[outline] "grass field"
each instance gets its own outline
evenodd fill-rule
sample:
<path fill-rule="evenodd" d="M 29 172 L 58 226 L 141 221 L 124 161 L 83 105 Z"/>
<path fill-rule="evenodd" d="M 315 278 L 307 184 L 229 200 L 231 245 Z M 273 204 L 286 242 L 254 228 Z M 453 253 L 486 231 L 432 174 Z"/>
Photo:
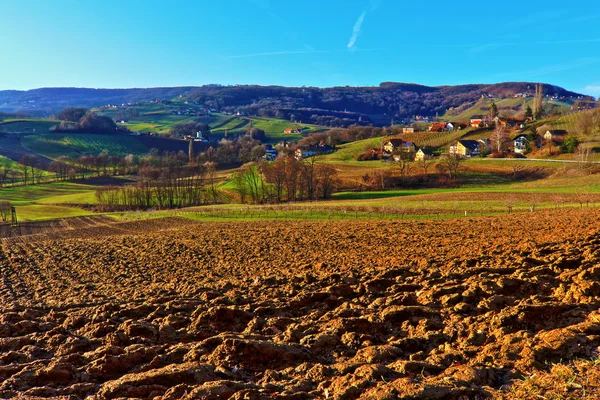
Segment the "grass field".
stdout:
<path fill-rule="evenodd" d="M 181 114 L 175 114 L 171 111 L 191 110 L 193 114 L 200 111 L 204 108 L 192 102 L 185 103 L 185 99 L 175 99 L 169 104 L 143 103 L 130 106 L 128 110 L 137 112 L 138 115 L 120 124 L 132 131 L 149 132 L 164 134 L 169 134 L 174 125 L 190 122 L 200 122 L 207 123 L 211 128 L 212 133 L 218 137 L 225 137 L 225 133 L 238 134 L 247 130 L 251 120 L 254 127 L 264 130 L 271 144 L 282 140 L 297 141 L 303 137 L 299 134 L 284 134 L 285 128 L 296 128 L 300 127 L 309 128 L 307 132 L 311 133 L 325 131 L 326 127 L 308 124 L 296 124 L 290 121 L 272 118 L 250 117 L 216 113 L 201 116 Z M 104 108 L 93 110 L 99 114 L 108 116 L 116 120 L 119 115 L 123 114 L 125 110 Z"/>
<path fill-rule="evenodd" d="M 315 133 L 324 131 L 330 128 L 309 124 L 296 124 L 290 121 L 272 118 L 250 117 L 241 117 L 219 114 L 212 114 L 218 118 L 214 123 L 211 123 L 211 133 L 214 135 L 224 136 L 225 132 L 232 133 L 236 133 L 245 132 L 250 126 L 250 121 L 252 122 L 252 126 L 265 131 L 270 143 L 276 143 L 284 140 L 291 141 L 297 141 L 304 136 L 297 133 L 285 133 L 286 128 L 310 128 L 305 133 Z"/>
<path fill-rule="evenodd" d="M 40 133 L 49 132 L 52 127 L 60 123 L 60 121 L 51 120 L 43 119 L 6 119 L 0 123 L 0 132 L 7 133 Z"/>
<path fill-rule="evenodd" d="M 22 138 L 23 145 L 30 150 L 37 153 L 53 159 L 62 156 L 66 156 L 77 157 L 86 154 L 90 154 L 97 155 L 104 151 L 114 154 L 120 155 L 135 154 L 145 154 L 150 150 L 138 141 L 137 137 L 125 135 L 72 134 L 52 133 L 40 135 L 27 135 Z"/>
<path fill-rule="evenodd" d="M 328 161 L 344 161 L 342 162 L 356 161 L 356 158 L 361 154 L 373 148 L 378 148 L 389 138 L 384 136 L 375 138 L 361 140 L 344 144 L 337 147 L 337 150 L 333 153 L 321 156 L 321 159 Z"/>
<path fill-rule="evenodd" d="M 93 213 L 89 211 L 80 208 L 60 206 L 44 205 L 33 204 L 31 205 L 17 207 L 17 217 L 20 222 L 50 220 L 64 218 L 83 216 L 93 215 Z"/>
<path fill-rule="evenodd" d="M 66 182 L 57 182 L 48 184 L 24 186 L 5 188 L 0 188 L 0 199 L 10 201 L 12 205 L 16 206 L 17 214 L 20 221 L 32 221 L 37 220 L 63 218 L 75 216 L 90 215 L 94 213 L 81 208 L 62 206 L 65 204 L 95 204 L 95 191 L 97 187 L 89 185 Z"/>

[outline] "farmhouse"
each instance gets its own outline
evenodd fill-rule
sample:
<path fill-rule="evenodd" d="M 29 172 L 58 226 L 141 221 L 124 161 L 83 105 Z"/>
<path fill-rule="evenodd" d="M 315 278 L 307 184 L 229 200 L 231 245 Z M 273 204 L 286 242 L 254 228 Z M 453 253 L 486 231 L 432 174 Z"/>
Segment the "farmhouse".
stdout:
<path fill-rule="evenodd" d="M 272 146 L 268 146 L 270 147 L 265 148 L 265 153 L 263 157 L 265 160 L 269 161 L 273 161 L 277 158 L 278 154 L 278 152 L 277 150 L 272 148 Z"/>
<path fill-rule="evenodd" d="M 419 161 L 428 160 L 432 158 L 433 158 L 433 154 L 431 150 L 432 149 L 425 148 L 421 148 L 416 152 L 415 157 L 415 161 Z"/>
<path fill-rule="evenodd" d="M 399 152 L 415 152 L 415 147 L 413 143 L 405 141 L 401 139 L 390 139 L 384 143 L 383 148 L 384 152 L 388 154 Z"/>
<path fill-rule="evenodd" d="M 286 128 L 284 131 L 284 133 L 289 134 L 297 133 L 300 134 L 306 130 L 308 130 L 308 128 Z"/>
<path fill-rule="evenodd" d="M 406 127 L 402 128 L 402 130 L 403 135 L 404 134 L 409 133 L 413 133 L 415 132 L 414 128 L 410 127 Z"/>
<path fill-rule="evenodd" d="M 295 153 L 295 159 L 300 160 L 310 157 L 323 154 L 329 154 L 334 152 L 334 148 L 329 145 L 314 145 L 303 148 L 298 148 Z"/>
<path fill-rule="evenodd" d="M 431 132 L 437 132 L 450 131 L 454 130 L 454 126 L 452 123 L 442 122 L 435 122 L 431 123 L 428 130 Z"/>
<path fill-rule="evenodd" d="M 567 135 L 568 132 L 565 130 L 548 130 L 544 135 L 544 139 L 547 141 L 551 141 L 555 143 L 555 144 L 562 143 Z"/>
<path fill-rule="evenodd" d="M 519 127 L 526 121 L 523 119 L 519 119 L 515 117 L 510 116 L 508 117 L 500 117 L 496 116 L 493 120 L 496 126 L 507 127 L 511 128 L 515 127 Z"/>
<path fill-rule="evenodd" d="M 481 142 L 474 140 L 460 140 L 454 145 L 449 147 L 449 153 L 459 155 L 465 157 L 469 157 L 476 156 L 481 154 L 481 147 L 485 144 Z"/>
<path fill-rule="evenodd" d="M 521 134 L 514 138 L 513 143 L 514 152 L 520 154 L 525 153 L 527 150 L 529 144 L 529 140 L 527 136 L 528 135 Z"/>
<path fill-rule="evenodd" d="M 470 119 L 470 126 L 478 128 L 479 127 L 485 126 L 487 121 L 487 117 L 482 115 L 472 115 Z"/>

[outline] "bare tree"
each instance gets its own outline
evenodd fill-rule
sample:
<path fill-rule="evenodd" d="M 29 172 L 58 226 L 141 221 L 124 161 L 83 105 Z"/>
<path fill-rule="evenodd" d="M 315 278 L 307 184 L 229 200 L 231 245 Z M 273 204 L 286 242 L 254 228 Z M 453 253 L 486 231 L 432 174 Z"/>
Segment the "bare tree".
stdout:
<path fill-rule="evenodd" d="M 432 163 L 432 161 L 426 157 L 423 157 L 418 163 L 424 175 L 427 177 L 429 168 L 431 167 Z"/>
<path fill-rule="evenodd" d="M 552 197 L 552 201 L 556 209 L 561 208 L 564 203 L 565 200 L 564 200 L 563 196 L 559 195 L 553 195 Z"/>
<path fill-rule="evenodd" d="M 512 214 L 514 205 L 515 205 L 516 201 L 514 198 L 510 197 L 506 200 L 505 201 L 505 205 L 507 209 L 508 214 Z"/>
<path fill-rule="evenodd" d="M 284 194 L 285 185 L 286 181 L 286 164 L 288 163 L 288 159 L 285 157 L 280 157 L 272 163 L 265 166 L 263 171 L 265 179 L 268 183 L 272 185 L 275 193 L 275 199 L 278 203 L 282 201 Z"/>
<path fill-rule="evenodd" d="M 592 146 L 581 144 L 580 143 L 577 147 L 575 152 L 577 161 L 579 161 L 579 165 L 581 169 L 589 168 L 590 164 L 590 159 L 593 152 Z"/>
<path fill-rule="evenodd" d="M 339 184 L 339 180 L 337 176 L 337 171 L 334 167 L 327 165 L 319 165 L 316 172 L 317 178 L 317 191 L 320 198 L 325 199 L 329 198 L 336 189 Z"/>
<path fill-rule="evenodd" d="M 538 193 L 531 193 L 529 197 L 530 212 L 535 212 L 536 208 L 539 204 L 541 201 L 541 195 Z"/>
<path fill-rule="evenodd" d="M 461 155 L 453 153 L 448 153 L 443 156 L 440 161 L 439 166 L 444 172 L 448 174 L 448 176 L 451 180 L 455 180 L 462 160 Z"/>
<path fill-rule="evenodd" d="M 515 164 L 514 163 L 512 167 L 513 173 L 513 179 L 518 179 L 519 175 L 520 172 L 524 170 L 524 167 L 520 165 Z"/>
<path fill-rule="evenodd" d="M 19 168 L 22 176 L 23 178 L 23 184 L 26 185 L 28 184 L 30 175 L 29 165 L 31 161 L 32 156 L 28 155 L 24 155 L 20 160 L 19 164 Z"/>
<path fill-rule="evenodd" d="M 589 111 L 585 111 L 577 114 L 576 125 L 576 130 L 582 135 L 586 136 L 592 134 L 595 128 L 594 113 Z"/>
<path fill-rule="evenodd" d="M 495 152 L 502 153 L 508 150 L 510 144 L 510 140 L 508 132 L 505 127 L 498 124 L 490 137 L 490 140 L 493 146 Z"/>
<path fill-rule="evenodd" d="M 581 208 L 583 208 L 584 203 L 588 208 L 592 199 L 591 195 L 588 190 L 587 190 L 583 188 L 578 188 L 575 193 L 575 197 Z"/>
<path fill-rule="evenodd" d="M 408 158 L 400 157 L 396 163 L 396 166 L 399 173 L 400 180 L 402 184 L 405 184 L 412 173 L 412 163 L 407 159 Z"/>

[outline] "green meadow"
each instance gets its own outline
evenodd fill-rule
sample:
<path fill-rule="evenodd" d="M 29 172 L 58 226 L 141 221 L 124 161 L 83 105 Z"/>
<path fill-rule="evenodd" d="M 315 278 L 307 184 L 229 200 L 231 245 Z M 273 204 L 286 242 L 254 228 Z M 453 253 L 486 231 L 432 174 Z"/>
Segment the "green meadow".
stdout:
<path fill-rule="evenodd" d="M 47 184 L 0 188 L 0 199 L 10 201 L 16 208 L 17 214 L 20 221 L 30 221 L 71 217 L 75 216 L 90 215 L 94 213 L 83 209 L 71 206 L 66 206 L 66 204 L 94 204 L 96 186 L 67 182 L 56 182 Z"/>
<path fill-rule="evenodd" d="M 23 145 L 31 151 L 42 155 L 52 159 L 62 156 L 78 157 L 85 154 L 97 155 L 105 151 L 111 154 L 123 155 L 132 154 L 139 155 L 148 153 L 149 149 L 138 141 L 137 137 L 128 135 L 115 135 L 85 134 L 75 133 L 71 134 L 53 133 L 38 135 L 29 135 L 22 137 L 21 141 Z"/>

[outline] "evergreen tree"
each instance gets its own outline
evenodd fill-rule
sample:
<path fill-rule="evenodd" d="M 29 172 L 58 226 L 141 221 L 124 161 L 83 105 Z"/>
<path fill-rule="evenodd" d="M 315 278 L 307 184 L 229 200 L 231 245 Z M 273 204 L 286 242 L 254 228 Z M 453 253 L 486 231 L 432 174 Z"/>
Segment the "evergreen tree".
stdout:
<path fill-rule="evenodd" d="M 528 105 L 526 105 L 525 117 L 526 119 L 530 119 L 533 118 L 533 112 L 532 108 Z"/>

